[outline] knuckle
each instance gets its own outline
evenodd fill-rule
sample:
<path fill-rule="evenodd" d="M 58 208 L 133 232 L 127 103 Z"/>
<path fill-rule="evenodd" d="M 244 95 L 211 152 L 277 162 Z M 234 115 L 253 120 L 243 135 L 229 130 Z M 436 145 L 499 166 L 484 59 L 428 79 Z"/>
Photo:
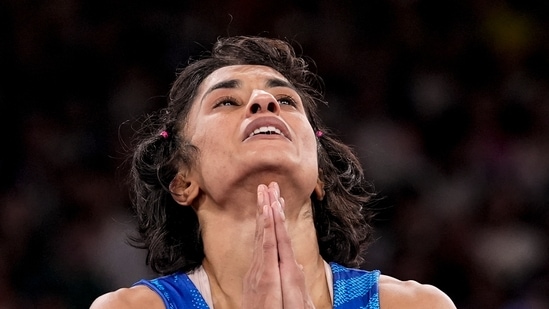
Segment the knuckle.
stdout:
<path fill-rule="evenodd" d="M 262 244 L 262 248 L 266 251 L 271 251 L 275 249 L 276 248 L 276 244 L 273 242 L 265 242 Z"/>

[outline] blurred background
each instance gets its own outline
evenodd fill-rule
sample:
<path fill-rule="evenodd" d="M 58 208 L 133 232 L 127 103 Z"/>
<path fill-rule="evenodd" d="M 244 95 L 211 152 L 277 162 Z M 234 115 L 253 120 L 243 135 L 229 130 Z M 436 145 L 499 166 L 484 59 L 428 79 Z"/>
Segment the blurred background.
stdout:
<path fill-rule="evenodd" d="M 87 308 L 96 296 L 153 275 L 144 265 L 145 253 L 126 245 L 124 236 L 134 228 L 124 181 L 123 151 L 135 117 L 162 105 L 176 71 L 192 56 L 208 49 L 218 36 L 245 34 L 282 38 L 300 44 L 302 53 L 316 61 L 317 71 L 324 79 L 329 107 L 321 109 L 326 121 L 338 135 L 358 152 L 369 180 L 377 190 L 376 242 L 369 248 L 364 266 L 396 277 L 434 284 L 450 295 L 459 308 L 549 308 L 549 49 L 549 2 L 544 0 L 498 1 L 477 0 L 297 1 L 252 1 L 36 0 L 1 0 L 0 5 L 0 125 L 4 136 L 0 162 L 0 308 Z"/>

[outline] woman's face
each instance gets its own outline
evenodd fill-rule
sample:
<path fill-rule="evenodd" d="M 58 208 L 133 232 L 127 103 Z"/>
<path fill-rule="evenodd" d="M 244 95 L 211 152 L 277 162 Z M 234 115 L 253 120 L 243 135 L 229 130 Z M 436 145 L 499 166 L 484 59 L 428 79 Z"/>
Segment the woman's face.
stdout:
<path fill-rule="evenodd" d="M 277 71 L 267 66 L 251 65 L 235 65 L 221 68 L 215 71 L 204 80 L 199 88 L 183 133 L 199 150 L 199 158 L 196 166 L 201 183 L 201 188 L 213 194 L 221 193 L 235 185 L 244 184 L 248 181 L 288 181 L 311 194 L 318 178 L 317 142 L 300 97 L 291 84 Z"/>

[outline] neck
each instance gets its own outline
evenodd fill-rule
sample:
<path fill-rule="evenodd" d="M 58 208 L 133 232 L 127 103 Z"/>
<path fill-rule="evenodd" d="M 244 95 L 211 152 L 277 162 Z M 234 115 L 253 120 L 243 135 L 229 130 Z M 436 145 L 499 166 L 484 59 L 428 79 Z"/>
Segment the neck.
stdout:
<path fill-rule="evenodd" d="M 217 308 L 236 308 L 240 306 L 242 291 L 242 281 L 250 266 L 253 252 L 256 222 L 257 196 L 255 190 L 252 194 L 240 191 L 239 202 L 231 205 L 217 205 L 206 197 L 197 208 L 197 214 L 200 222 L 205 254 L 203 265 L 208 275 L 214 301 L 218 304 Z M 283 196 L 286 201 L 285 211 L 287 228 L 291 239 L 297 263 L 304 266 L 304 271 L 309 292 L 315 302 L 326 297 L 328 293 L 324 267 L 324 263 L 319 253 L 318 243 L 312 215 L 311 202 L 309 197 L 299 199 L 294 196 L 288 194 Z"/>

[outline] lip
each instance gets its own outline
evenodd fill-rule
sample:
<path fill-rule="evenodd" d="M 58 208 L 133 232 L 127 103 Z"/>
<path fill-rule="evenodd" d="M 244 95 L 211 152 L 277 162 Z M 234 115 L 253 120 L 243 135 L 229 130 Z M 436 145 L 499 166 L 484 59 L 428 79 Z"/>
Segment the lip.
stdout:
<path fill-rule="evenodd" d="M 278 118 L 269 116 L 263 116 L 253 120 L 245 127 L 242 138 L 242 142 L 250 138 L 250 134 L 255 130 L 261 127 L 268 126 L 272 126 L 276 128 L 281 131 L 285 138 L 291 141 L 292 139 L 288 128 L 284 122 Z"/>

